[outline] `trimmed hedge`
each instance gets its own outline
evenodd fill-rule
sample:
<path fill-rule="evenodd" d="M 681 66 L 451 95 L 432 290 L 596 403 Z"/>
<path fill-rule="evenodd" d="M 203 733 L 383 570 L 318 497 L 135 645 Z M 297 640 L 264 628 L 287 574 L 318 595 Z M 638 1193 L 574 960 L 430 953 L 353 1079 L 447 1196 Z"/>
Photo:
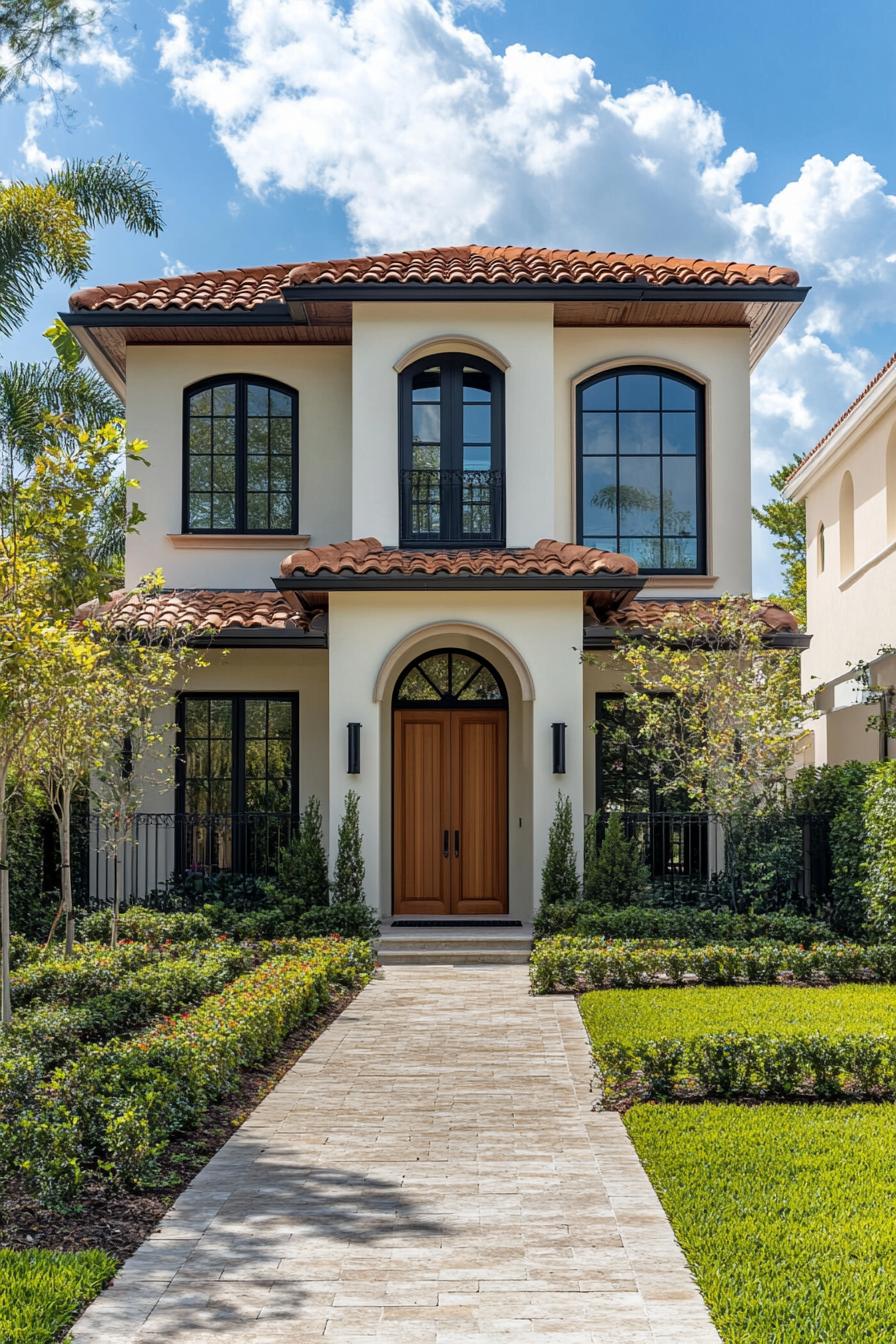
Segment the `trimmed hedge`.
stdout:
<path fill-rule="evenodd" d="M 833 1107 L 779 1105 L 745 1106 L 706 1103 L 692 1106 L 668 1105 L 634 1106 L 623 1120 L 667 1213 L 723 1339 L 731 1344 L 880 1344 L 896 1339 L 896 1222 L 892 1216 L 896 1193 L 896 1107 L 859 1104 Z"/>
<path fill-rule="evenodd" d="M 159 1159 L 173 1135 L 194 1125 L 211 1103 L 234 1089 L 242 1069 L 267 1060 L 296 1026 L 328 1001 L 331 984 L 363 984 L 375 966 L 369 944 L 317 939 L 297 946 L 298 955 L 276 956 L 201 1003 L 195 1011 L 168 1018 L 141 1036 L 85 1048 L 77 1059 L 42 1082 L 36 1062 L 27 1076 L 24 1062 L 13 1080 L 0 1059 L 0 1171 L 23 1178 L 28 1188 L 49 1207 L 66 1207 L 74 1200 L 88 1168 L 136 1189 L 160 1181 Z"/>
<path fill-rule="evenodd" d="M 846 1096 L 888 1097 L 896 1095 L 896 990 L 882 986 L 849 986 L 828 990 L 772 988 L 733 989 L 695 989 L 675 994 L 653 991 L 595 993 L 582 998 L 582 1014 L 590 1036 L 605 1103 L 685 1096 L 784 1098 L 803 1096 L 831 1099 Z"/>
<path fill-rule="evenodd" d="M 762 941 L 777 941 L 793 944 L 802 944 L 837 941 L 839 936 L 824 923 L 799 915 L 776 912 L 765 914 L 734 914 L 730 912 L 688 907 L 672 909 L 655 906 L 632 905 L 620 909 L 575 902 L 541 908 L 536 916 L 534 932 L 537 939 L 560 933 L 573 933 L 583 937 L 603 937 L 617 939 L 677 940 L 697 945 Z"/>
<path fill-rule="evenodd" d="M 156 946 L 169 942 L 211 941 L 217 930 L 204 912 L 160 911 L 140 906 L 131 906 L 121 912 L 119 918 L 119 942 L 131 941 Z M 85 942 L 108 943 L 111 936 L 112 914 L 111 909 L 104 909 L 82 917 L 78 925 L 78 936 Z"/>
<path fill-rule="evenodd" d="M 536 943 L 530 961 L 530 977 L 533 993 L 542 994 L 560 990 L 580 990 L 610 988 L 636 988 L 664 982 L 677 987 L 689 981 L 708 985 L 773 984 L 782 979 L 839 983 L 870 980 L 896 982 L 896 943 L 868 947 L 845 943 L 793 946 L 773 942 L 695 947 L 682 942 L 614 941 L 559 935 Z"/>
<path fill-rule="evenodd" d="M 0 1340 L 7 1344 L 51 1344 L 111 1278 L 116 1268 L 116 1261 L 103 1251 L 60 1252 L 41 1250 L 16 1251 L 5 1249 L 0 1251 Z"/>

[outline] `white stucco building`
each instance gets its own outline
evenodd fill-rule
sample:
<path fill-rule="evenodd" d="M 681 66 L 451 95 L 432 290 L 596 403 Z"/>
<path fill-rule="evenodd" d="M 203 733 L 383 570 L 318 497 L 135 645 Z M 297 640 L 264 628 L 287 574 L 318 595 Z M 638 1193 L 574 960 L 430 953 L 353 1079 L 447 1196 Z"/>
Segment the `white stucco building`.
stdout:
<path fill-rule="evenodd" d="M 583 815 L 601 805 L 645 808 L 639 781 L 608 767 L 590 725 L 617 707 L 619 687 L 601 661 L 622 627 L 650 627 L 666 604 L 751 590 L 749 372 L 806 296 L 794 272 L 778 267 L 539 249 L 459 247 L 343 261 L 212 272 L 80 291 L 64 317 L 97 367 L 126 400 L 129 434 L 151 445 L 138 496 L 147 520 L 127 548 L 127 585 L 161 565 L 169 590 L 154 602 L 152 620 L 191 620 L 218 631 L 209 662 L 181 699 L 177 779 L 150 801 L 155 814 L 191 819 L 189 837 L 163 862 L 249 864 L 258 813 L 292 816 L 312 793 L 321 799 L 332 844 L 347 789 L 359 793 L 370 899 L 383 915 L 531 917 L 558 790 L 571 798 L 579 844 Z M 769 613 L 770 639 L 798 643 L 795 622 L 779 609 Z M 115 601 L 124 621 L 135 604 L 126 594 Z"/>
<path fill-rule="evenodd" d="M 814 693 L 819 714 L 805 740 L 803 758 L 816 764 L 877 760 L 893 753 L 886 734 L 869 727 L 869 719 L 880 715 L 880 695 L 896 684 L 896 657 L 886 651 L 896 646 L 896 358 L 894 354 L 798 466 L 786 484 L 788 497 L 805 502 L 807 551 L 807 626 L 813 641 L 801 661 L 804 691 Z M 861 662 L 868 666 L 868 676 L 857 678 L 855 668 Z M 893 714 L 893 696 L 887 693 L 888 713 Z"/>

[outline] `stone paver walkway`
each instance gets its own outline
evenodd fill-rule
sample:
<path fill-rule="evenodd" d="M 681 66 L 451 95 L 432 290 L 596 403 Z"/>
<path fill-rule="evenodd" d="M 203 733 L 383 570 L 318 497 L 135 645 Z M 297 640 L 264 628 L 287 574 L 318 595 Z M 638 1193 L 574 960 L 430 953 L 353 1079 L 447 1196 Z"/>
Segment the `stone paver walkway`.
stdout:
<path fill-rule="evenodd" d="M 516 1339 L 535 1344 L 719 1344 L 668 1223 L 617 1116 L 591 1111 L 588 1042 L 573 998 L 530 998 L 525 967 L 393 968 L 370 984 L 318 1040 L 204 1169 L 73 1331 L 76 1344 L 298 1344 L 308 1341 L 383 1340 L 468 1344 Z"/>

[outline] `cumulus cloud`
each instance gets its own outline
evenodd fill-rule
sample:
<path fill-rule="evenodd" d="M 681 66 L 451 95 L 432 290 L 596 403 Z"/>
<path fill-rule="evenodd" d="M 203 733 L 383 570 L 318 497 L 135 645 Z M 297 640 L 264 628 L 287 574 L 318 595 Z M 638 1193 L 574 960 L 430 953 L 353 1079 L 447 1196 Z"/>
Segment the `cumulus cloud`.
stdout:
<path fill-rule="evenodd" d="M 193 273 L 193 269 L 180 259 L 173 259 L 165 250 L 160 250 L 160 256 L 163 263 L 162 275 L 167 278 Z"/>
<path fill-rule="evenodd" d="M 746 146 L 727 146 L 721 113 L 659 79 L 618 97 L 588 55 L 538 52 L 517 43 L 497 52 L 463 19 L 463 7 L 445 0 L 230 0 L 226 49 L 207 53 L 193 3 L 174 10 L 159 44 L 160 61 L 178 101 L 207 115 L 242 187 L 250 193 L 315 192 L 343 206 L 358 249 L 370 251 L 475 240 L 725 257 L 794 264 L 817 289 L 810 306 L 761 365 L 754 386 L 755 465 L 762 471 L 809 445 L 873 371 L 875 360 L 862 343 L 868 322 L 891 321 L 896 305 L 896 199 L 875 167 L 855 153 L 837 163 L 815 154 L 768 201 L 753 199 L 749 189 L 757 155 Z"/>

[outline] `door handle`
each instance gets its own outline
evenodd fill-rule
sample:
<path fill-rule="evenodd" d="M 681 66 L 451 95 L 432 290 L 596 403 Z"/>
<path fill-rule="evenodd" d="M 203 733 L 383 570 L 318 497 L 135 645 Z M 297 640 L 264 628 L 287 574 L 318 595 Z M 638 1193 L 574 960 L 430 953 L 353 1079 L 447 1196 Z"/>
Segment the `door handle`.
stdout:
<path fill-rule="evenodd" d="M 454 854 L 455 858 L 458 858 L 460 854 L 460 831 L 456 829 L 454 832 Z"/>
<path fill-rule="evenodd" d="M 449 832 L 447 829 L 443 831 L 443 858 L 448 859 L 449 857 Z"/>

